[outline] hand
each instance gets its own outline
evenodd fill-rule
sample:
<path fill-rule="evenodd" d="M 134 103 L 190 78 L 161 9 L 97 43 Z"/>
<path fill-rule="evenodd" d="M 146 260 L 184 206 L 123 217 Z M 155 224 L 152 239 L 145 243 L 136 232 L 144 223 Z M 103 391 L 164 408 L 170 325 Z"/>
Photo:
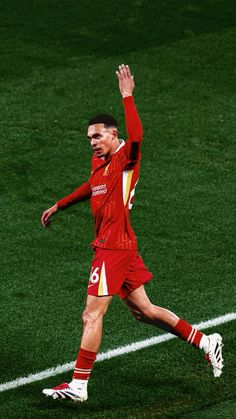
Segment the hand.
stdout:
<path fill-rule="evenodd" d="M 118 78 L 119 82 L 119 86 L 120 92 L 123 98 L 125 97 L 132 96 L 132 94 L 135 84 L 134 86 L 134 81 L 133 76 L 130 71 L 129 66 L 123 64 L 119 66 L 119 71 L 116 71 L 116 74 Z"/>
<path fill-rule="evenodd" d="M 50 218 L 50 217 L 58 211 L 58 206 L 56 203 L 55 205 L 43 212 L 42 216 L 41 217 L 41 222 L 44 227 L 49 227 L 49 226 L 52 222 Z"/>

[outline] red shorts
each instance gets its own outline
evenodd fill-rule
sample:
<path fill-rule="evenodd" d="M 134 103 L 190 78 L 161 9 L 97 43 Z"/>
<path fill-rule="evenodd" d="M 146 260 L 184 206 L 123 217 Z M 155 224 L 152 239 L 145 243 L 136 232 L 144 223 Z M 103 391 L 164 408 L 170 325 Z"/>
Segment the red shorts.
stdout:
<path fill-rule="evenodd" d="M 130 293 L 150 280 L 153 276 L 148 270 L 139 254 L 136 250 L 113 250 L 98 248 L 96 248 L 94 257 L 92 261 L 91 273 L 88 285 L 88 295 L 101 296 L 119 295 L 121 298 L 125 298 Z"/>

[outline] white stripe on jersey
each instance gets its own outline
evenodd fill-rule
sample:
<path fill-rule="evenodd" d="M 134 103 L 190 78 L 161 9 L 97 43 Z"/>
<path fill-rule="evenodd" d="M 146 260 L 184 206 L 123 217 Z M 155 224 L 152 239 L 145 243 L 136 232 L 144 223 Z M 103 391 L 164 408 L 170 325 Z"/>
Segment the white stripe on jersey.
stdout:
<path fill-rule="evenodd" d="M 129 198 L 130 189 L 131 181 L 133 173 L 133 170 L 124 170 L 123 173 L 122 179 L 122 183 L 123 201 L 125 207 L 127 203 Z"/>

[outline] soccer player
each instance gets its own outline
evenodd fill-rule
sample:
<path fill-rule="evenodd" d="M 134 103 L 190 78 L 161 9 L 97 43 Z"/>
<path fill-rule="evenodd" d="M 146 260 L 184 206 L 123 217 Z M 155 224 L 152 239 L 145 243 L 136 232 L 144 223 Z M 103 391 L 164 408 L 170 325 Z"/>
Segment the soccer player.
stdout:
<path fill-rule="evenodd" d="M 83 330 L 80 348 L 71 382 L 62 384 L 54 388 L 44 389 L 43 393 L 56 399 L 69 399 L 80 402 L 88 400 L 87 385 L 100 344 L 102 336 L 103 319 L 113 295 L 119 295 L 137 320 L 153 325 L 172 333 L 194 346 L 203 350 L 208 361 L 213 366 L 213 373 L 216 378 L 221 375 L 223 366 L 222 351 L 222 337 L 217 333 L 207 336 L 170 311 L 152 304 L 146 294 L 144 286 L 152 277 L 137 250 L 136 238 L 129 221 L 129 212 L 132 206 L 135 190 L 138 180 L 141 155 L 140 151 L 143 134 L 141 122 L 135 106 L 133 97 L 134 79 L 128 65 L 122 64 L 116 73 L 118 78 L 120 92 L 122 96 L 128 137 L 126 142 L 118 138 L 117 122 L 112 116 L 105 114 L 97 115 L 89 121 L 87 135 L 93 150 L 92 163 L 92 171 L 89 179 L 72 193 L 61 199 L 49 209 L 43 212 L 41 220 L 44 227 L 49 226 L 51 216 L 57 212 L 61 211 L 78 202 L 90 199 L 95 225 L 95 238 L 92 244 L 94 253 L 88 285 L 86 306 L 82 316 Z"/>

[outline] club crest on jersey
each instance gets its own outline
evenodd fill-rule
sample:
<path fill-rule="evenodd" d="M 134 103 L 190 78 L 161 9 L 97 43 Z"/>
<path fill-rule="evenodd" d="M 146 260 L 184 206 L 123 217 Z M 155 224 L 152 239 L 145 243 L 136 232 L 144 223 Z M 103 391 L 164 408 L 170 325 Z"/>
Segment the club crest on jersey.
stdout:
<path fill-rule="evenodd" d="M 106 167 L 103 173 L 103 176 L 106 176 L 108 174 L 108 170 L 110 165 L 110 162 Z"/>

